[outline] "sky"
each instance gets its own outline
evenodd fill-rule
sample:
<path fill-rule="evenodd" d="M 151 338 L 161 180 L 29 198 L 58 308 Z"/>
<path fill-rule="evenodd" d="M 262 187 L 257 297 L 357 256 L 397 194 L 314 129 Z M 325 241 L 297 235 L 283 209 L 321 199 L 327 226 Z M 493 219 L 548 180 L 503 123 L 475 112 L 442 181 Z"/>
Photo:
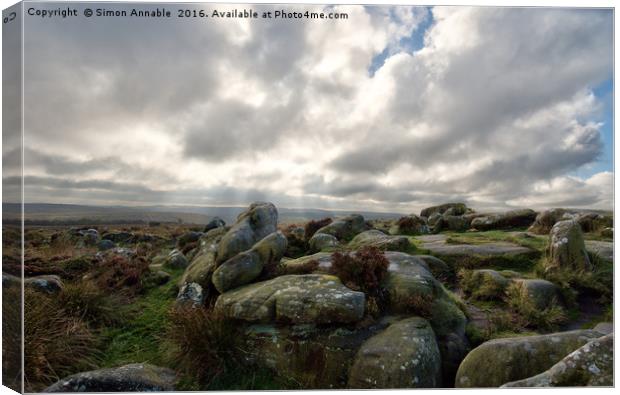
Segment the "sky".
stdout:
<path fill-rule="evenodd" d="M 265 199 L 283 207 L 403 212 L 416 212 L 426 206 L 459 200 L 478 210 L 563 207 L 611 209 L 613 177 L 613 15 L 610 10 L 590 9 L 464 7 L 286 6 L 287 10 L 325 10 L 349 13 L 347 20 L 240 20 L 84 18 L 63 19 L 29 17 L 25 21 L 25 151 L 25 201 L 106 205 L 242 205 Z M 18 181 L 18 169 L 3 169 L 5 189 Z M 4 162 L 17 156 L 19 147 L 3 143 Z M 258 12 L 283 8 L 253 5 Z M 132 6 L 107 4 L 106 9 L 128 9 Z"/>

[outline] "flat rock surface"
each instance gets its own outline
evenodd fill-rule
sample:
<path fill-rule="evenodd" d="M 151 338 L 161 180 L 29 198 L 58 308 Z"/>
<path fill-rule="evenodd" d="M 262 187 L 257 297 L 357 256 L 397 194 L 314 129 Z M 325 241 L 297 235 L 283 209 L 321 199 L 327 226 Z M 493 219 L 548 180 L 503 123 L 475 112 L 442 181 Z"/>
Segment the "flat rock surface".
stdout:
<path fill-rule="evenodd" d="M 531 249 L 507 242 L 492 242 L 481 244 L 454 244 L 445 242 L 448 236 L 441 234 L 429 235 L 417 236 L 416 239 L 423 241 L 422 248 L 428 250 L 437 255 L 455 256 L 464 255 L 492 256 L 499 255 L 510 255 L 529 254 L 533 252 Z"/>
<path fill-rule="evenodd" d="M 588 252 L 597 254 L 602 258 L 613 262 L 613 242 L 605 241 L 589 240 L 585 240 L 586 249 Z"/>

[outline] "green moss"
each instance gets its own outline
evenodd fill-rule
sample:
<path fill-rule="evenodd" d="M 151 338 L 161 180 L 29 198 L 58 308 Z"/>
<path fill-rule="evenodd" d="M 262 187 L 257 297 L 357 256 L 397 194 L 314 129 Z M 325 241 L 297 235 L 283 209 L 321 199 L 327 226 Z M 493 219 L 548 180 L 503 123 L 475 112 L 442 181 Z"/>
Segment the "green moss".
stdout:
<path fill-rule="evenodd" d="M 167 323 L 167 311 L 174 301 L 174 292 L 176 280 L 182 275 L 183 269 L 171 270 L 171 280 L 163 286 L 151 289 L 145 295 L 138 298 L 132 305 L 128 307 L 131 312 L 129 316 L 135 317 L 126 321 L 119 327 L 105 329 L 101 334 L 107 346 L 103 353 L 104 357 L 100 363 L 101 367 L 113 367 L 131 363 L 147 362 L 157 365 L 165 365 L 163 351 L 160 346 Z"/>

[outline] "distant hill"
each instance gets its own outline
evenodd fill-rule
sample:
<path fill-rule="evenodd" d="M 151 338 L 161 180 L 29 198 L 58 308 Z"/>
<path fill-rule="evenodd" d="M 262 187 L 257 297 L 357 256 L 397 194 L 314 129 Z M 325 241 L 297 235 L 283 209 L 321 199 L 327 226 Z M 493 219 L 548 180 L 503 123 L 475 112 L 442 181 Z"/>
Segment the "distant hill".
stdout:
<path fill-rule="evenodd" d="M 206 207 L 184 206 L 147 206 L 139 207 L 117 206 L 95 206 L 64 204 L 29 203 L 24 206 L 25 213 L 24 220 L 27 225 L 71 225 L 94 224 L 133 224 L 158 222 L 167 223 L 205 224 L 216 216 L 221 218 L 231 224 L 246 207 Z M 333 217 L 356 213 L 362 214 L 366 219 L 387 218 L 398 218 L 402 214 L 394 213 L 386 213 L 351 211 L 334 211 L 318 209 L 302 209 L 278 208 L 280 222 L 288 223 L 299 222 L 328 217 Z M 10 203 L 3 203 L 3 223 L 20 223 L 20 204 Z"/>

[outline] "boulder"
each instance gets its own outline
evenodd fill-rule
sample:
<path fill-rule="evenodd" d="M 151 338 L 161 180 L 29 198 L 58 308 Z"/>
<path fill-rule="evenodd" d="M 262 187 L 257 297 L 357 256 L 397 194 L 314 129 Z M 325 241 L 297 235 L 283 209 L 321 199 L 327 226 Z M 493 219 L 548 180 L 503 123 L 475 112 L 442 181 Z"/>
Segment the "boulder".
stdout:
<path fill-rule="evenodd" d="M 174 391 L 177 379 L 176 374 L 173 370 L 143 363 L 136 363 L 114 368 L 109 368 L 79 373 L 64 378 L 43 390 L 43 392 L 136 392 L 170 391 Z"/>
<path fill-rule="evenodd" d="M 164 263 L 164 266 L 170 268 L 175 269 L 184 268 L 188 267 L 189 263 L 186 257 L 181 251 L 174 249 L 168 255 Z"/>
<path fill-rule="evenodd" d="M 319 233 L 315 233 L 308 242 L 309 246 L 310 252 L 317 252 L 333 248 L 339 245 L 338 239 L 336 237 L 329 234 Z"/>
<path fill-rule="evenodd" d="M 351 214 L 349 216 L 338 218 L 331 223 L 317 230 L 315 234 L 319 233 L 331 235 L 335 237 L 339 240 L 343 240 L 348 241 L 358 234 L 366 230 L 366 224 L 363 216 L 358 214 Z"/>
<path fill-rule="evenodd" d="M 350 388 L 378 389 L 397 388 L 434 388 L 441 385 L 441 357 L 434 333 L 428 321 L 419 317 L 412 317 L 393 324 L 383 331 L 367 340 L 356 354 L 350 373 L 348 382 Z"/>
<path fill-rule="evenodd" d="M 356 235 L 349 244 L 350 248 L 357 249 L 364 247 L 375 247 L 381 250 L 394 251 L 407 251 L 411 246 L 409 239 L 405 236 L 394 236 L 388 235 L 378 230 L 368 230 Z"/>
<path fill-rule="evenodd" d="M 237 220 L 222 238 L 219 244 L 216 259 L 218 264 L 226 261 L 241 252 L 249 250 L 258 241 L 270 234 L 277 231 L 277 225 L 278 213 L 276 207 L 271 203 L 264 203 L 260 202 L 251 204 L 249 208 L 238 216 Z"/>
<path fill-rule="evenodd" d="M 210 231 L 214 229 L 220 228 L 225 226 L 225 221 L 220 218 L 216 216 L 207 223 L 203 231 L 205 233 Z"/>
<path fill-rule="evenodd" d="M 113 248 L 116 246 L 115 243 L 110 240 L 104 239 L 103 239 L 97 244 L 97 248 L 101 251 L 105 251 Z"/>
<path fill-rule="evenodd" d="M 81 236 L 82 234 L 84 245 L 89 246 L 91 246 L 96 245 L 99 240 L 99 234 L 97 230 L 93 229 L 89 229 L 81 231 L 80 232 Z"/>
<path fill-rule="evenodd" d="M 613 333 L 590 341 L 565 357 L 560 361 L 544 372 L 526 379 L 510 382 L 502 385 L 503 388 L 510 387 L 580 387 L 603 386 L 610 387 L 614 385 L 613 376 Z"/>
<path fill-rule="evenodd" d="M 43 276 L 30 277 L 24 279 L 24 286 L 30 287 L 38 291 L 44 292 L 50 294 L 54 294 L 60 292 L 64 287 L 63 283 L 59 276 L 55 275 L 41 275 Z"/>
<path fill-rule="evenodd" d="M 203 305 L 206 297 L 203 288 L 200 284 L 194 283 L 184 283 L 180 288 L 179 292 L 176 299 L 177 303 L 184 304 L 186 303 L 196 307 Z"/>
<path fill-rule="evenodd" d="M 572 215 L 567 210 L 560 208 L 555 208 L 553 209 L 545 210 L 541 212 L 537 215 L 533 224 L 528 228 L 528 232 L 541 235 L 548 235 L 554 225 L 561 220 L 566 219 L 571 219 Z"/>
<path fill-rule="evenodd" d="M 160 270 L 159 270 L 149 274 L 146 280 L 148 282 L 153 285 L 157 286 L 165 284 L 169 281 L 171 277 L 170 274 L 164 271 Z"/>
<path fill-rule="evenodd" d="M 392 319 L 387 317 L 370 325 L 351 327 L 318 326 L 311 324 L 284 325 L 272 324 L 256 324 L 250 325 L 244 330 L 243 335 L 238 337 L 239 348 L 245 350 L 245 362 L 250 366 L 257 366 L 270 369 L 282 376 L 294 379 L 298 383 L 305 389 L 324 389 L 347 388 L 348 373 L 356 354 L 363 342 L 387 327 Z"/>
<path fill-rule="evenodd" d="M 530 209 L 523 209 L 519 210 L 508 211 L 503 213 L 491 214 L 485 216 L 474 218 L 471 222 L 471 227 L 481 231 L 500 229 L 506 229 L 522 227 L 529 227 L 535 220 L 537 215 L 536 212 Z"/>
<path fill-rule="evenodd" d="M 329 275 L 316 274 L 306 275 L 288 275 L 277 277 L 271 280 L 247 285 L 222 294 L 218 298 L 214 308 L 225 317 L 253 322 L 263 322 L 314 323 L 318 324 L 335 323 L 346 323 L 359 321 L 364 316 L 365 297 L 364 293 L 353 291 L 343 285 L 337 277 Z"/>
<path fill-rule="evenodd" d="M 441 225 L 442 229 L 445 229 L 453 231 L 462 231 L 466 230 L 470 228 L 471 220 L 464 216 L 447 215 L 444 213 L 441 219 L 442 224 Z"/>
<path fill-rule="evenodd" d="M 132 233 L 128 232 L 114 232 L 112 233 L 107 233 L 102 236 L 103 241 L 104 240 L 108 240 L 114 243 L 124 243 L 128 242 L 132 239 L 133 235 Z"/>
<path fill-rule="evenodd" d="M 438 212 L 433 212 L 428 218 L 427 222 L 429 227 L 429 231 L 433 233 L 437 233 L 441 231 L 443 228 L 443 215 Z"/>
<path fill-rule="evenodd" d="M 310 255 L 301 257 L 296 259 L 292 259 L 282 262 L 281 269 L 283 274 L 299 274 L 322 273 L 326 274 L 329 273 L 332 263 L 332 253 L 320 252 Z"/>
<path fill-rule="evenodd" d="M 286 250 L 287 244 L 287 239 L 282 233 L 278 231 L 267 236 L 256 244 L 249 250 L 238 254 L 224 262 L 214 271 L 212 278 L 213 285 L 221 293 L 234 288 L 250 283 L 258 277 L 266 266 L 279 262 Z"/>
<path fill-rule="evenodd" d="M 592 266 L 586 250 L 582 232 L 578 223 L 572 220 L 566 220 L 555 223 L 550 233 L 547 251 L 547 258 L 545 261 L 545 270 L 570 270 L 579 271 L 590 270 Z"/>
<path fill-rule="evenodd" d="M 389 234 L 394 235 L 414 235 L 425 234 L 429 232 L 428 225 L 424 219 L 414 214 L 402 217 L 395 221 L 389 229 Z"/>
<path fill-rule="evenodd" d="M 414 255 L 417 259 L 421 259 L 427 266 L 435 278 L 443 282 L 451 280 L 454 276 L 454 271 L 447 263 L 440 259 L 434 256 L 430 255 Z"/>
<path fill-rule="evenodd" d="M 605 228 L 613 226 L 613 218 L 610 216 L 592 212 L 585 212 L 577 215 L 575 219 L 579 224 L 583 232 L 587 233 L 600 231 Z"/>
<path fill-rule="evenodd" d="M 588 253 L 597 255 L 600 258 L 608 261 L 613 263 L 613 241 L 586 240 L 585 241 L 585 248 Z"/>
<path fill-rule="evenodd" d="M 197 242 L 203 234 L 202 232 L 197 232 L 191 231 L 193 232 L 188 232 L 180 236 L 177 241 L 178 248 L 182 248 L 188 244 Z"/>
<path fill-rule="evenodd" d="M 498 387 L 506 383 L 530 377 L 541 373 L 550 368 L 571 352 L 582 346 L 591 340 L 600 337 L 599 333 L 592 330 L 576 330 L 542 335 L 495 339 L 486 342 L 469 352 L 459 367 L 456 377 L 455 386 L 459 388 L 492 387 Z"/>
<path fill-rule="evenodd" d="M 263 269 L 263 264 L 260 259 L 259 255 L 256 251 L 251 250 L 237 254 L 225 262 L 214 271 L 212 278 L 213 286 L 221 293 L 234 288 L 250 283 L 259 276 Z"/>
<path fill-rule="evenodd" d="M 186 283 L 197 283 L 208 293 L 212 286 L 211 279 L 212 275 L 216 268 L 216 257 L 218 244 L 226 232 L 224 228 L 217 228 L 208 232 L 202 236 L 199 242 L 198 252 L 190 264 L 185 271 L 180 281 L 179 285 L 181 286 Z"/>
<path fill-rule="evenodd" d="M 607 228 L 603 228 L 600 233 L 602 237 L 610 238 L 613 239 L 613 237 L 614 231 L 612 227 L 605 227 Z"/>
<path fill-rule="evenodd" d="M 436 206 L 432 206 L 421 210 L 420 216 L 429 218 L 433 214 L 437 213 L 442 214 L 449 210 L 449 215 L 463 215 L 467 213 L 468 209 L 464 203 L 447 203 L 440 205 Z"/>
<path fill-rule="evenodd" d="M 501 300 L 510 281 L 498 272 L 494 270 L 486 269 L 480 269 L 469 272 L 465 272 L 461 283 L 464 293 L 473 299 L 484 300 Z"/>
<path fill-rule="evenodd" d="M 554 284 L 546 280 L 540 279 L 513 279 L 511 285 L 517 291 L 516 296 L 526 303 L 530 303 L 540 310 L 544 310 L 553 306 L 554 305 L 559 305 L 561 301 L 558 287 Z"/>
<path fill-rule="evenodd" d="M 601 322 L 594 326 L 593 330 L 598 332 L 602 334 L 602 335 L 606 335 L 612 333 L 613 333 L 613 323 L 611 322 Z"/>

